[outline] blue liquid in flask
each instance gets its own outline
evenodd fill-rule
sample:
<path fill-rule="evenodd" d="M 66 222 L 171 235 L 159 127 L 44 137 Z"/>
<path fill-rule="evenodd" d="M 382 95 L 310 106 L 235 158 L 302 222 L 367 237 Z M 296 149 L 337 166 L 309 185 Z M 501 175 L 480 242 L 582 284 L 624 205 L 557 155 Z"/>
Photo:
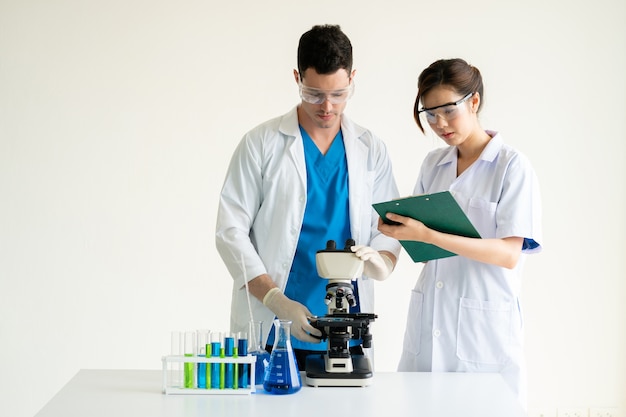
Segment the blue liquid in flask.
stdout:
<path fill-rule="evenodd" d="M 274 320 L 278 335 L 276 343 L 271 353 L 269 365 L 266 369 L 263 384 L 264 388 L 269 394 L 278 395 L 290 394 L 300 391 L 302 384 L 298 367 L 290 340 L 290 333 L 291 321 L 285 320 Z"/>
<path fill-rule="evenodd" d="M 254 366 L 255 378 L 255 385 L 263 385 L 265 374 L 266 367 L 269 365 L 270 357 L 269 353 L 263 349 L 259 349 L 254 351 L 250 353 L 250 355 L 256 356 L 256 361 Z"/>
<path fill-rule="evenodd" d="M 262 389 L 264 380 L 266 367 L 268 366 L 270 358 L 270 353 L 263 348 L 263 339 L 262 335 L 263 331 L 263 321 L 250 321 L 250 341 L 248 354 L 256 357 L 256 361 L 254 367 L 250 369 L 250 374 L 254 373 L 255 386 Z"/>

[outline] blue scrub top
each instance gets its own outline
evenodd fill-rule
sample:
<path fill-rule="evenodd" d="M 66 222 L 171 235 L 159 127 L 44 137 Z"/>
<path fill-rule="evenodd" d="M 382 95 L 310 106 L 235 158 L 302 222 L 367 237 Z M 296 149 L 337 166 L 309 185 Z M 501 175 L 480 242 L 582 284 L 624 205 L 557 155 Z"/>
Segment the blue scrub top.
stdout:
<path fill-rule="evenodd" d="M 326 154 L 322 154 L 306 131 L 300 127 L 303 140 L 307 175 L 307 204 L 294 259 L 285 290 L 286 297 L 304 304 L 315 316 L 327 315 L 328 308 L 324 301 L 328 280 L 320 277 L 317 273 L 315 257 L 317 251 L 325 248 L 328 240 L 335 240 L 338 248 L 343 248 L 346 240 L 351 238 L 348 191 L 348 170 L 342 134 L 340 130 Z M 326 342 L 314 343 L 302 342 L 292 337 L 292 348 L 299 349 L 326 351 Z M 271 344 L 274 338 L 273 327 L 267 342 Z M 355 294 L 358 304 L 358 293 L 355 286 Z M 358 311 L 358 306 L 351 310 Z"/>

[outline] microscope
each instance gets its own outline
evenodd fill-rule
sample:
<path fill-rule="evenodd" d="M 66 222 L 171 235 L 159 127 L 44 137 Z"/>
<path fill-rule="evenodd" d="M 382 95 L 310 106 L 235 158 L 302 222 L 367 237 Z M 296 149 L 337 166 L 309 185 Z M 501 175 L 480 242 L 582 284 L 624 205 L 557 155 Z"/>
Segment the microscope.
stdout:
<path fill-rule="evenodd" d="M 316 264 L 319 277 L 327 279 L 325 302 L 328 306 L 328 315 L 311 318 L 311 325 L 322 331 L 321 340 L 327 340 L 327 352 L 323 354 L 312 354 L 306 357 L 306 383 L 311 386 L 367 386 L 371 384 L 373 373 L 369 358 L 363 355 L 351 355 L 349 348 L 351 339 L 360 340 L 364 348 L 371 348 L 372 335 L 369 330 L 369 324 L 376 319 L 378 315 L 367 313 L 349 313 L 350 307 L 354 307 L 356 303 L 352 281 L 361 276 L 363 272 L 364 262 L 349 249 L 356 244 L 353 239 L 347 239 L 344 249 L 337 249 L 335 241 L 329 240 L 325 249 L 316 252 Z"/>

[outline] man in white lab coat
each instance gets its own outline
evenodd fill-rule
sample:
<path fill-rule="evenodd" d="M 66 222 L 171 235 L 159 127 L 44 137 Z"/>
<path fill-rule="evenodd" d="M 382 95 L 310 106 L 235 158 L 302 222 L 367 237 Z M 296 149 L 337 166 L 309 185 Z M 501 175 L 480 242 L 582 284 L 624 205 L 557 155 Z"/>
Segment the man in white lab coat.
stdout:
<path fill-rule="evenodd" d="M 342 113 L 353 93 L 355 72 L 352 68 L 352 45 L 338 25 L 315 26 L 301 37 L 298 48 L 298 69 L 294 71 L 294 80 L 301 97 L 300 104 L 284 115 L 265 122 L 245 134 L 232 156 L 221 193 L 216 228 L 216 246 L 233 279 L 231 314 L 231 331 L 246 331 L 250 320 L 246 289 L 250 292 L 251 310 L 255 320 L 265 322 L 263 340 L 271 344 L 273 336 L 269 325 L 275 317 L 292 321 L 292 343 L 301 371 L 307 354 L 326 350 L 326 345 L 318 339 L 322 332 L 310 324 L 309 317 L 327 314 L 327 307 L 324 301 L 326 281 L 318 276 L 315 266 L 315 252 L 326 247 L 327 240 L 335 240 L 341 248 L 348 238 L 357 242 L 350 249 L 364 261 L 364 275 L 357 280 L 355 291 L 358 304 L 351 312 L 374 312 L 374 280 L 385 280 L 394 268 L 400 249 L 398 241 L 382 235 L 377 229 L 378 217 L 371 204 L 399 197 L 385 144 L 368 130 L 354 123 Z"/>

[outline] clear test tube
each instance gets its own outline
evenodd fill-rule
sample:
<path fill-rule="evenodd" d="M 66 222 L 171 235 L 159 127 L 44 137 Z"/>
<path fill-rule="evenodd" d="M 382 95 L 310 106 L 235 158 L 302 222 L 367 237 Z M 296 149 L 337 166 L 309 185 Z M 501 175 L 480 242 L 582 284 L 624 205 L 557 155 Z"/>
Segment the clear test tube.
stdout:
<path fill-rule="evenodd" d="M 206 357 L 207 351 L 207 347 L 209 344 L 209 337 L 210 333 L 209 330 L 203 329 L 197 330 L 197 345 L 196 354 L 202 357 Z M 204 389 L 208 388 L 207 381 L 207 369 L 211 368 L 207 367 L 207 363 L 197 363 L 197 373 L 196 377 L 197 383 L 197 388 L 201 388 Z"/>
<path fill-rule="evenodd" d="M 220 357 L 221 345 L 221 333 L 217 332 L 211 332 L 210 336 L 211 342 L 211 357 Z M 220 389 L 220 363 L 210 363 L 211 370 L 210 387 L 213 389 Z"/>
<path fill-rule="evenodd" d="M 188 357 L 192 357 L 196 355 L 196 331 L 186 331 L 184 338 L 184 356 Z M 184 362 L 184 388 L 196 388 L 195 375 L 195 362 Z"/>
<path fill-rule="evenodd" d="M 173 361 L 170 366 L 169 373 L 170 371 L 170 386 L 178 388 L 182 387 L 182 363 Z M 171 347 L 170 354 L 173 356 L 183 356 L 183 340 L 180 331 L 171 331 Z"/>

